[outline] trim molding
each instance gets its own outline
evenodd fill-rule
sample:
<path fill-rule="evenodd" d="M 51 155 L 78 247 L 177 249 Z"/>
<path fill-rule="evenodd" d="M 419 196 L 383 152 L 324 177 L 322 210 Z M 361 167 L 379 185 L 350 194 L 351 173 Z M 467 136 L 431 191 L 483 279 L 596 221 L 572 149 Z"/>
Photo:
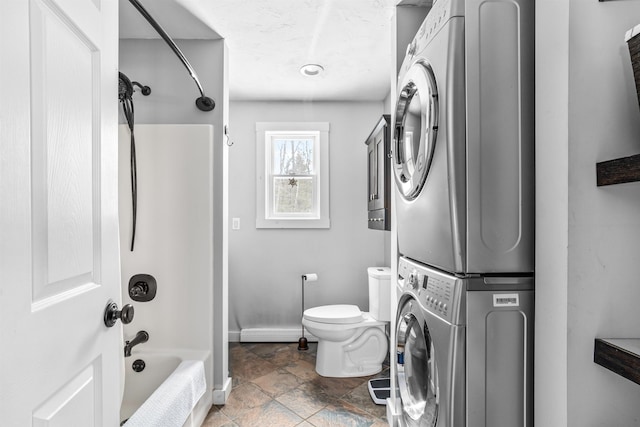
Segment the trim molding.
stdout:
<path fill-rule="evenodd" d="M 232 388 L 232 378 L 228 377 L 222 389 L 213 389 L 213 404 L 218 405 L 224 405 L 226 402 L 231 392 Z"/>
<path fill-rule="evenodd" d="M 297 342 L 301 335 L 301 328 L 245 328 L 240 331 L 239 342 L 290 342 L 294 343 Z M 310 334 L 305 330 L 305 336 L 309 342 L 317 342 L 318 338 Z M 229 340 L 231 342 L 231 336 Z"/>

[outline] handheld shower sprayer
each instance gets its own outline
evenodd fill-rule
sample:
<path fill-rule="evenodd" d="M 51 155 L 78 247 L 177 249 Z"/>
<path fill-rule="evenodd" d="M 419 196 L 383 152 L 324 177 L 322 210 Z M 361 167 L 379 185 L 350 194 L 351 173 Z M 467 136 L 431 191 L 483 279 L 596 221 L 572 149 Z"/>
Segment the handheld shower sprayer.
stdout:
<path fill-rule="evenodd" d="M 119 71 L 119 92 L 118 96 L 119 100 L 122 104 L 123 111 L 130 133 L 130 168 L 131 180 L 132 202 L 132 233 L 131 237 L 130 252 L 134 249 L 136 227 L 137 209 L 137 167 L 134 128 L 135 121 L 134 118 L 134 106 L 133 102 L 134 86 L 140 87 L 142 95 L 146 96 L 152 92 L 150 88 L 134 81 L 133 82 L 123 73 Z"/>

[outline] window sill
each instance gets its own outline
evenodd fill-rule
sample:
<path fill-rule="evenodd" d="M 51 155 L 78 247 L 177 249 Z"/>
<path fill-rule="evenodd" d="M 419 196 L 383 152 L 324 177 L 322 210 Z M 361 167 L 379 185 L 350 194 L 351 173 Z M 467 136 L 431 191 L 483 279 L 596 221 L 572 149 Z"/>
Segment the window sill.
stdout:
<path fill-rule="evenodd" d="M 270 219 L 258 218 L 256 221 L 256 228 L 260 229 L 260 228 L 283 229 L 287 228 L 294 229 L 326 229 L 330 228 L 330 219 Z"/>

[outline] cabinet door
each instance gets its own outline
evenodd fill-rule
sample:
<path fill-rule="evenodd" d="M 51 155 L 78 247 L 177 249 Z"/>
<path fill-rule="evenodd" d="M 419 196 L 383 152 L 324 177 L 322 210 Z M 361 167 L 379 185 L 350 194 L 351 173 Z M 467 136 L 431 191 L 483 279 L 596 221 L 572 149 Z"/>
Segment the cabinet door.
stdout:
<path fill-rule="evenodd" d="M 389 134 L 389 127 L 390 119 L 389 115 L 383 115 L 365 142 L 367 146 L 368 160 L 368 228 L 382 230 L 390 230 L 390 225 L 389 221 L 390 205 L 389 195 L 390 193 L 389 175 L 390 171 L 390 158 L 388 154 L 390 149 Z"/>
<path fill-rule="evenodd" d="M 378 160 L 377 149 L 377 141 L 371 141 L 368 145 L 368 210 L 375 210 L 376 208 L 378 196 L 379 177 L 377 164 Z"/>
<path fill-rule="evenodd" d="M 373 192 L 373 197 L 372 204 L 369 209 L 374 210 L 385 208 L 385 169 L 387 153 L 385 149 L 385 133 L 387 128 L 383 127 L 377 135 L 376 134 L 374 143 L 376 160 L 375 163 L 375 171 L 373 179 L 375 179 L 375 192 Z"/>

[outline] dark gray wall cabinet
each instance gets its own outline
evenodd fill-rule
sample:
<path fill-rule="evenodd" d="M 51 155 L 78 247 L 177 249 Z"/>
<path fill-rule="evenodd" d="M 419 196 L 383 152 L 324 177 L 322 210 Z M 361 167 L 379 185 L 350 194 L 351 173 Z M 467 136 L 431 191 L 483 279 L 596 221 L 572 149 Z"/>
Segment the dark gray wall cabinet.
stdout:
<path fill-rule="evenodd" d="M 390 115 L 383 115 L 369 136 L 366 141 L 368 157 L 368 228 L 380 230 L 390 230 L 390 164 L 391 160 L 390 141 Z"/>

